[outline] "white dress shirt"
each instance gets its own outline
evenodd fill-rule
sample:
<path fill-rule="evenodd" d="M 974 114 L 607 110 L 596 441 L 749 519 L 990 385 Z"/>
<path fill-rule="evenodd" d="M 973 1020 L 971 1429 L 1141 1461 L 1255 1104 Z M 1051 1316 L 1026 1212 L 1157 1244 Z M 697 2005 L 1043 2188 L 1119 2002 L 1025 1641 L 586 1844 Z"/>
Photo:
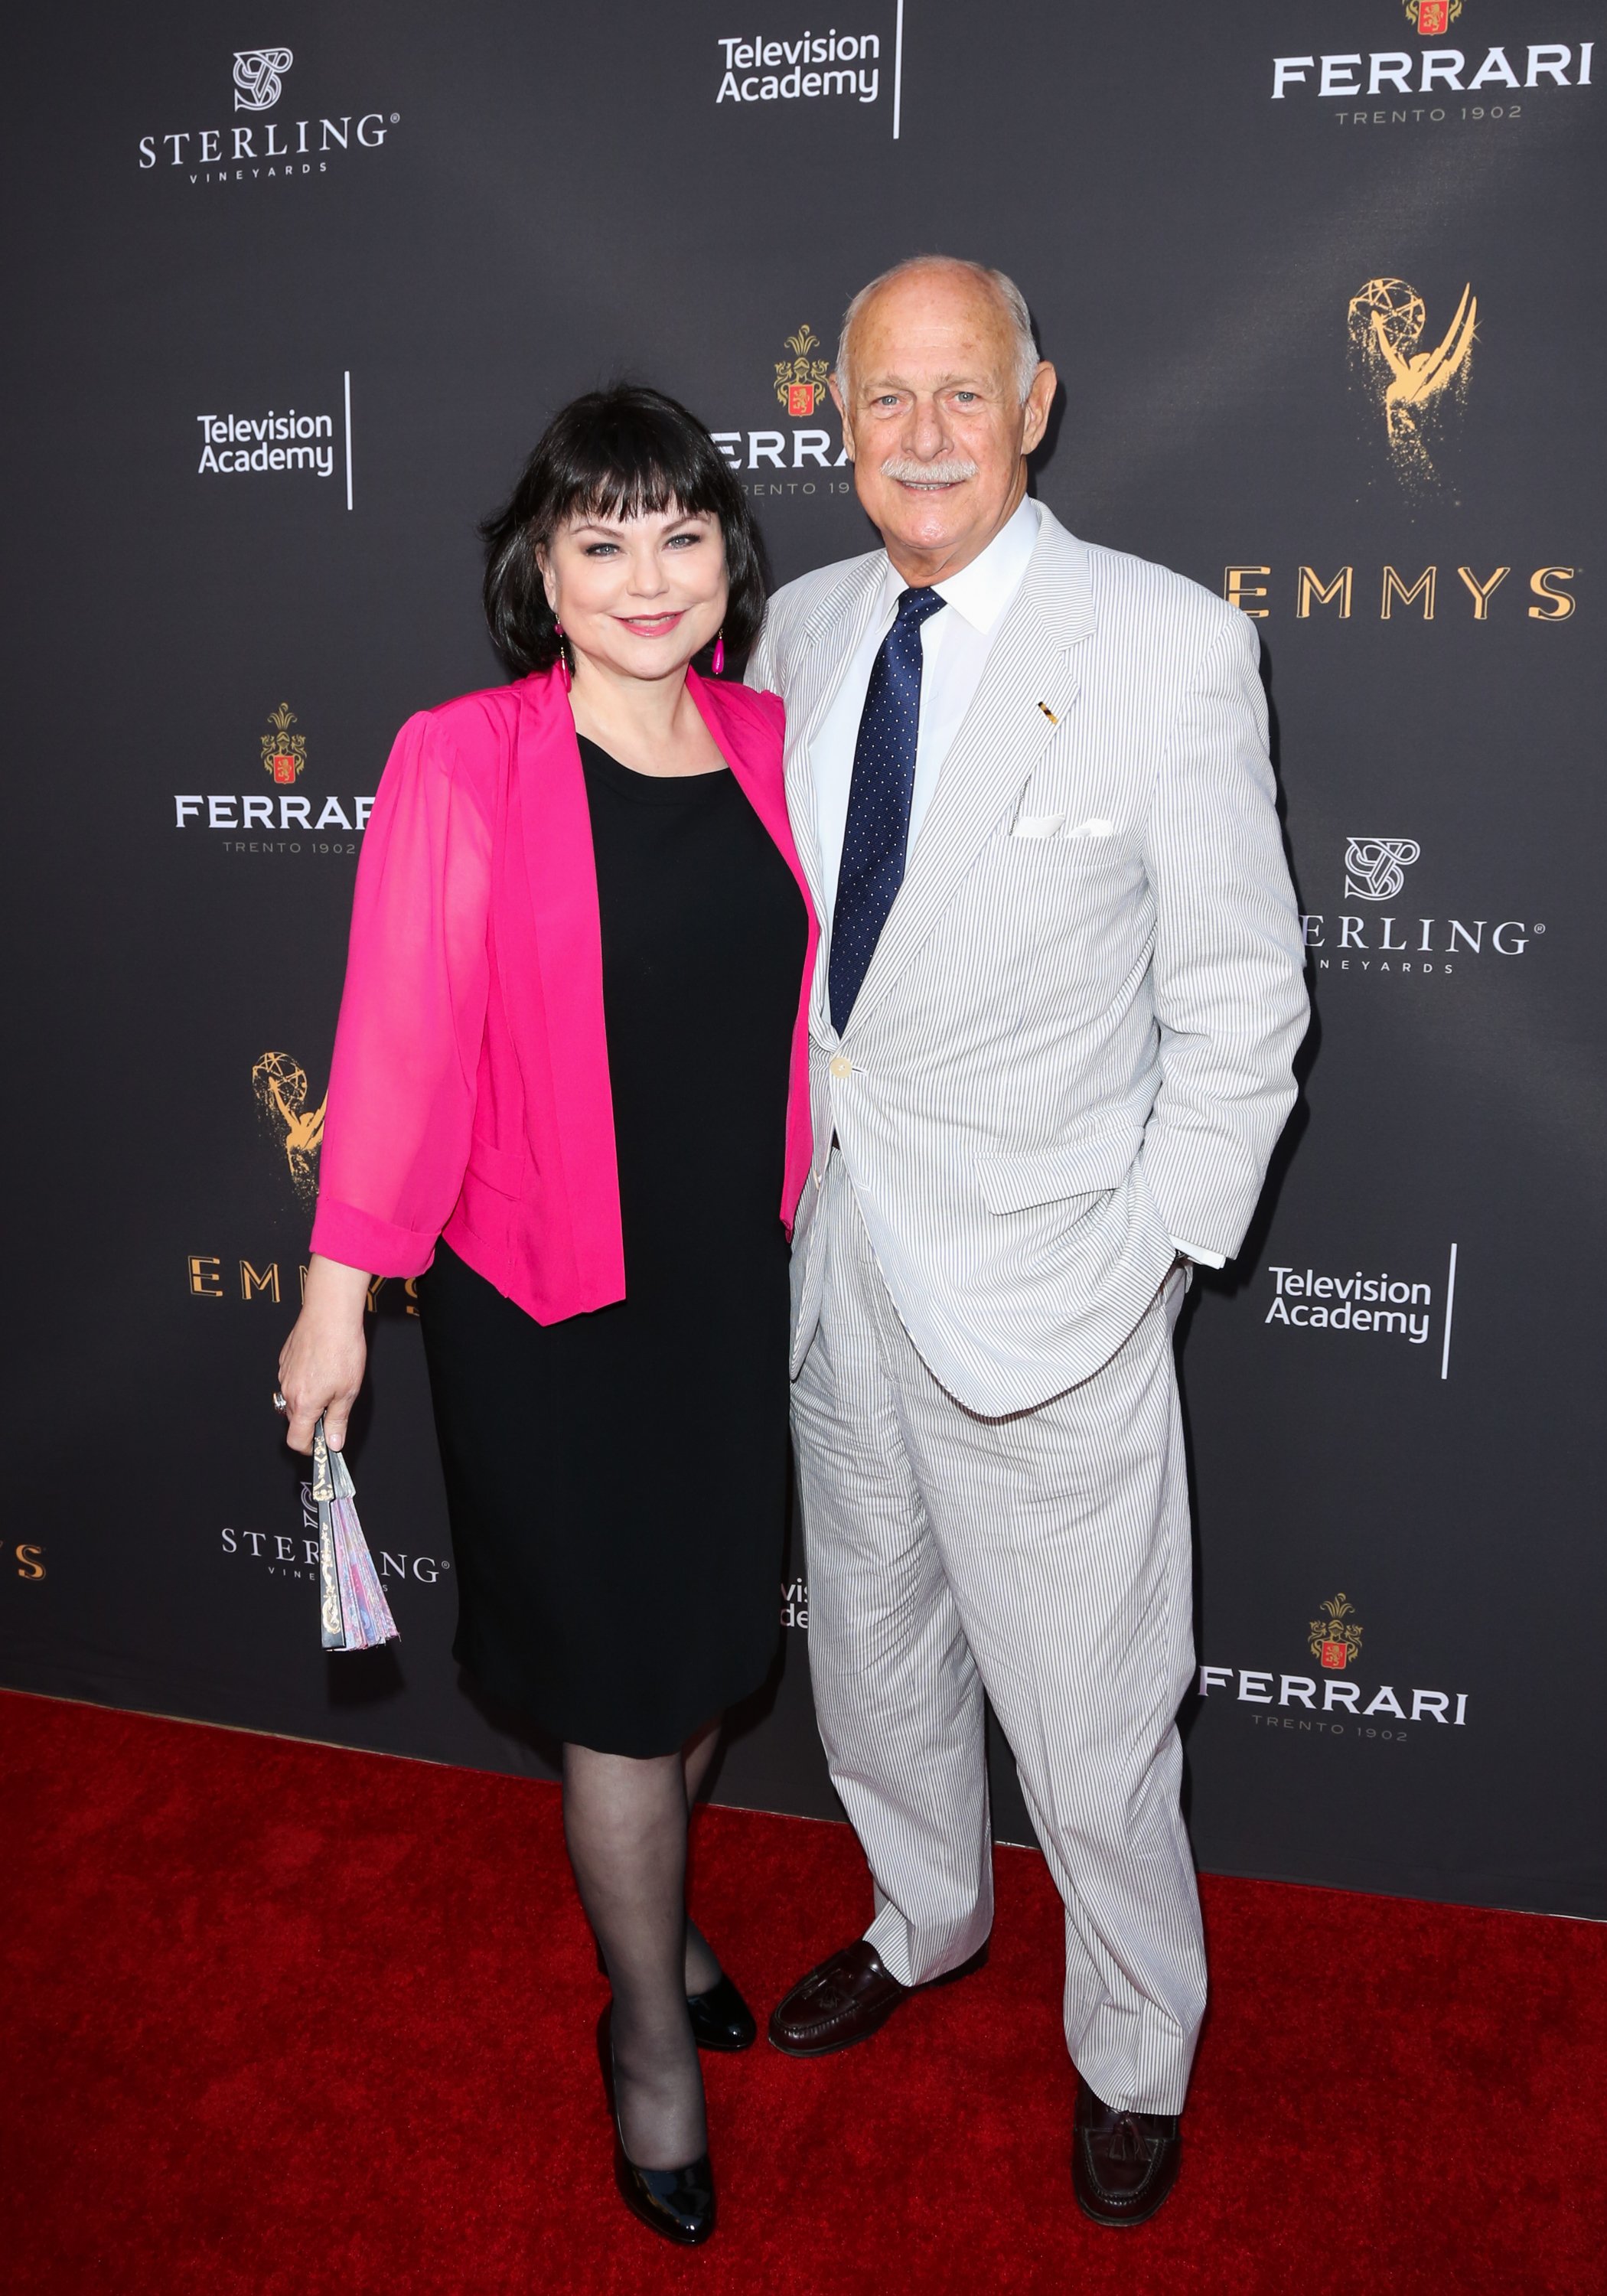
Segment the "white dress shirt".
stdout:
<path fill-rule="evenodd" d="M 949 750 L 980 685 L 996 632 L 1027 571 L 1038 537 L 1038 512 L 1031 497 L 1026 497 L 979 557 L 933 586 L 946 603 L 920 628 L 922 651 L 922 690 L 906 852 L 912 851 Z M 907 584 L 889 560 L 886 565 L 880 604 L 850 661 L 842 683 L 809 748 L 822 878 L 824 933 L 829 933 L 846 830 L 857 741 L 873 661 L 896 619 L 898 601 Z M 1172 1239 L 1183 1256 L 1219 1268 L 1226 1264 L 1221 1255 Z"/>
<path fill-rule="evenodd" d="M 1037 539 L 1038 524 L 1036 503 L 1025 496 L 1011 518 L 974 561 L 933 586 L 946 604 L 922 625 L 922 692 L 907 848 L 912 851 L 946 758 L 980 683 L 995 635 L 1022 580 Z M 886 565 L 880 603 L 809 749 L 827 927 L 840 866 L 857 736 L 873 661 L 896 619 L 897 603 L 907 584 L 890 562 Z"/>

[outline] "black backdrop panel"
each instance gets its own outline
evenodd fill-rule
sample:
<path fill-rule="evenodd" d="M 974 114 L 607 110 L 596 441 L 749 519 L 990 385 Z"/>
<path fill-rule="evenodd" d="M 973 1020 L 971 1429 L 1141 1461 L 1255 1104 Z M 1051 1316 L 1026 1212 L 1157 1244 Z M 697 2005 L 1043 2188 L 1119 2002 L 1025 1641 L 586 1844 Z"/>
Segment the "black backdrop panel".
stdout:
<path fill-rule="evenodd" d="M 1034 483 L 1075 530 L 1184 569 L 1258 618 L 1316 1011 L 1301 1101 L 1245 1253 L 1191 1300 L 1182 1341 L 1200 1526 L 1200 1687 L 1187 1719 L 1193 1827 L 1205 1866 L 1464 1901 L 1607 1914 L 1593 1747 L 1600 1592 L 1591 1410 L 1601 1281 L 1602 998 L 1594 878 L 1601 838 L 1600 438 L 1586 400 L 1602 370 L 1596 9 L 1576 0 L 1292 0 L 1130 8 L 874 0 L 822 27 L 795 0 L 611 8 L 172 5 L 138 21 L 97 0 L 14 27 L 4 157 L 20 240 L 12 281 L 8 886 L 17 1122 L 13 1508 L 0 1603 L 0 1673 L 15 1685 L 498 1768 L 545 1767 L 467 1693 L 450 1659 L 454 1588 L 415 1322 L 403 1285 L 382 1286 L 352 1459 L 403 1636 L 389 1652 L 327 1660 L 318 1649 L 301 1494 L 267 1408 L 276 1346 L 297 1304 L 356 852 L 390 734 L 408 712 L 496 676 L 478 621 L 475 525 L 564 398 L 620 373 L 677 391 L 717 430 L 757 500 L 777 579 L 868 546 L 822 385 L 846 297 L 887 262 L 924 247 L 980 255 L 1021 279 L 1066 389 Z M 783 1667 L 727 1750 L 718 1791 L 739 1803 L 832 1813 L 807 1693 L 804 1562 L 794 1540 Z M 1005 1761 L 996 1762 L 1002 1831 L 1024 1826 Z"/>

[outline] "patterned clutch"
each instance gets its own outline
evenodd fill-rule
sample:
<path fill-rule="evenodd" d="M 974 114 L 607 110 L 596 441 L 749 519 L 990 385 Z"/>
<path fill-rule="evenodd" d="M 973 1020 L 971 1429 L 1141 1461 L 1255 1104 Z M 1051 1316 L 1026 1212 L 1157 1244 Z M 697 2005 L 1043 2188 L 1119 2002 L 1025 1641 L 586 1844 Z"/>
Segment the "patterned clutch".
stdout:
<path fill-rule="evenodd" d="M 355 1488 L 341 1453 L 329 1448 L 322 1416 L 315 1429 L 313 1491 L 318 1519 L 322 1643 L 326 1651 L 365 1650 L 399 1637 L 383 1590 L 376 1574 L 355 1506 Z"/>

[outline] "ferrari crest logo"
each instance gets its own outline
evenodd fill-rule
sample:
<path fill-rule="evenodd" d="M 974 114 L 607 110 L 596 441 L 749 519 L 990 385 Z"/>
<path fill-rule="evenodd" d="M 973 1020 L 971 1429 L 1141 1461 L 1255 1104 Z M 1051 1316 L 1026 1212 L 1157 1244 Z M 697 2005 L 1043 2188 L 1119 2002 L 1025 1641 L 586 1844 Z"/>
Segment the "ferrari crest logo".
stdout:
<path fill-rule="evenodd" d="M 794 334 L 785 339 L 786 347 L 794 356 L 775 365 L 775 397 L 791 418 L 800 419 L 812 415 L 825 403 L 830 364 L 824 359 L 812 359 L 809 354 L 819 348 L 819 340 L 806 322 Z"/>
<path fill-rule="evenodd" d="M 1363 1631 L 1345 1595 L 1341 1592 L 1319 1606 L 1328 1616 L 1309 1622 L 1309 1649 L 1324 1670 L 1341 1671 L 1359 1660 Z"/>
<path fill-rule="evenodd" d="M 287 704 L 283 702 L 269 716 L 269 722 L 275 729 L 274 734 L 261 737 L 264 767 L 276 783 L 292 785 L 306 765 L 306 738 L 291 734 L 288 728 L 298 720 Z"/>
<path fill-rule="evenodd" d="M 1403 0 L 1406 18 L 1421 37 L 1429 37 L 1442 36 L 1462 13 L 1463 0 Z"/>

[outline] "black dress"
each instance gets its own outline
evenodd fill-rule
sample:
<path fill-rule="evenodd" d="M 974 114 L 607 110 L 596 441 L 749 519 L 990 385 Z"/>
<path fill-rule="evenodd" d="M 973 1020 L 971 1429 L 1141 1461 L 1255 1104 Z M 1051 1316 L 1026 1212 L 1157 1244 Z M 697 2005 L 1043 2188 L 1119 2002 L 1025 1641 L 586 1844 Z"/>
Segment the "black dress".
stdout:
<path fill-rule="evenodd" d="M 780 1219 L 791 1047 L 806 948 L 807 914 L 794 878 L 729 770 L 665 779 L 633 772 L 582 739 L 601 911 L 604 1007 L 618 1157 L 627 1292 L 625 1301 L 543 1327 L 441 1244 L 420 1290 L 422 1325 L 449 1505 L 460 1607 L 455 1655 L 487 1692 L 557 1738 L 631 1757 L 662 1755 L 765 1678 L 779 1640 L 780 1574 L 788 1466 L 788 1253 Z"/>

